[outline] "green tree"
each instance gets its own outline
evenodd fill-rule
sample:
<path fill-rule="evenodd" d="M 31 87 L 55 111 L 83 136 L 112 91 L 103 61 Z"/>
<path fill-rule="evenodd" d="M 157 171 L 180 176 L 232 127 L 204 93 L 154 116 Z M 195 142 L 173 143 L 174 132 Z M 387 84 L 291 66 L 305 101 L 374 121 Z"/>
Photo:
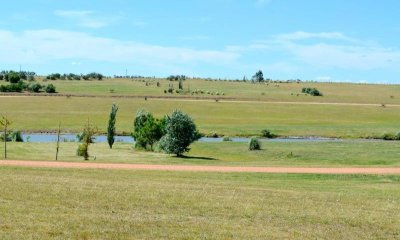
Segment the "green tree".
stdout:
<path fill-rule="evenodd" d="M 7 75 L 7 78 L 10 83 L 18 83 L 21 79 L 19 74 L 15 72 L 11 71 L 13 72 L 9 72 Z"/>
<path fill-rule="evenodd" d="M 178 110 L 174 110 L 171 115 L 166 118 L 165 128 L 166 134 L 161 138 L 160 143 L 160 148 L 169 154 L 175 154 L 179 157 L 185 152 L 190 151 L 189 145 L 200 138 L 200 135 L 193 120 L 186 114 Z"/>
<path fill-rule="evenodd" d="M 159 141 L 164 134 L 165 120 L 161 119 L 161 120 L 154 118 L 151 113 L 144 110 L 139 110 L 136 115 L 134 122 L 134 131 L 132 135 L 135 139 L 135 147 L 143 149 L 147 149 L 152 150 L 155 143 Z"/>
<path fill-rule="evenodd" d="M 118 110 L 118 106 L 115 104 L 113 104 L 111 110 L 109 118 L 107 133 L 107 141 L 109 145 L 110 149 L 112 149 L 112 147 L 115 141 L 115 134 L 116 130 L 115 126 L 116 122 L 116 115 Z"/>
<path fill-rule="evenodd" d="M 258 70 L 252 78 L 253 83 L 254 82 L 258 82 L 259 83 L 264 81 L 264 78 L 263 73 L 260 69 L 259 72 Z"/>

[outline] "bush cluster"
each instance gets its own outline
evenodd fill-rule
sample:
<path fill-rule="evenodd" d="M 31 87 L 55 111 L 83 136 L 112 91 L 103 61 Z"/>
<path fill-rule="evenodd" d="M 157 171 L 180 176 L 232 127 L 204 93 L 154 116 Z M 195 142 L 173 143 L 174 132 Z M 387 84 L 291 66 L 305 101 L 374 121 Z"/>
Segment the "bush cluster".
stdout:
<path fill-rule="evenodd" d="M 387 140 L 396 141 L 400 140 L 400 132 L 396 134 L 388 133 L 383 134 L 381 138 L 384 140 Z"/>
<path fill-rule="evenodd" d="M 323 96 L 322 91 L 321 93 L 318 89 L 314 88 L 306 87 L 307 88 L 302 88 L 302 93 L 311 94 L 309 95 L 316 96 Z"/>
<path fill-rule="evenodd" d="M 273 138 L 277 137 L 276 135 L 272 133 L 269 129 L 263 129 L 261 132 L 262 137 L 267 138 Z"/>
<path fill-rule="evenodd" d="M 6 141 L 9 142 L 24 142 L 22 135 L 22 133 L 18 130 L 12 132 L 11 133 L 7 133 Z M 0 135 L 0 141 L 4 141 L 4 133 Z"/>
<path fill-rule="evenodd" d="M 0 85 L 0 92 L 17 92 L 19 93 L 23 91 L 27 91 L 37 93 L 41 92 L 42 90 L 46 92 L 47 93 L 56 93 L 56 88 L 53 84 L 43 85 L 34 82 L 28 84 L 20 80 L 19 82 L 6 85 Z"/>
<path fill-rule="evenodd" d="M 180 157 L 185 152 L 189 151 L 189 145 L 194 141 L 198 140 L 201 136 L 197 130 L 193 120 L 186 114 L 178 110 L 173 111 L 170 115 L 158 120 L 149 112 L 140 109 L 136 115 L 134 123 L 134 130 L 132 135 L 135 139 L 135 147 L 153 151 L 156 143 L 159 149 L 170 154 L 175 154 Z"/>

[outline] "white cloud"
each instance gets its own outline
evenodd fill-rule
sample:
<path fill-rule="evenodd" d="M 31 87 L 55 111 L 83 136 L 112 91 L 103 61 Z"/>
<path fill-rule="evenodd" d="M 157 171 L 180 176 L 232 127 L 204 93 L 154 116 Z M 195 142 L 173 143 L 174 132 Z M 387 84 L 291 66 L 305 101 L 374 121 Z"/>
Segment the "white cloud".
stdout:
<path fill-rule="evenodd" d="M 287 49 L 300 60 L 317 67 L 324 67 L 350 69 L 369 70 L 383 68 L 391 68 L 398 67 L 400 62 L 400 51 L 388 48 L 357 45 L 339 45 L 319 43 L 318 44 L 308 45 L 304 45 L 296 44 L 291 46 Z"/>
<path fill-rule="evenodd" d="M 305 64 L 309 67 L 320 68 L 338 68 L 351 70 L 353 69 L 362 70 L 385 69 L 396 69 L 400 68 L 400 49 L 385 47 L 378 44 L 370 44 L 368 40 L 362 40 L 349 37 L 342 33 L 338 32 L 326 32 L 314 33 L 297 31 L 292 33 L 277 35 L 265 41 L 258 42 L 247 46 L 231 46 L 229 50 L 243 53 L 253 51 L 274 51 L 288 56 L 288 61 L 301 63 Z M 302 41 L 304 40 L 313 40 L 311 41 Z"/>
<path fill-rule="evenodd" d="M 290 41 L 298 40 L 315 39 L 323 39 L 338 40 L 342 40 L 352 42 L 357 42 L 357 40 L 353 38 L 351 38 L 339 32 L 323 32 L 315 33 L 300 31 L 299 31 L 291 33 L 278 35 L 276 37 L 277 40 L 285 41 L 283 40 Z"/>
<path fill-rule="evenodd" d="M 147 44 L 130 41 L 122 41 L 117 39 L 96 37 L 82 32 L 65 31 L 46 29 L 45 30 L 25 31 L 21 33 L 16 33 L 8 31 L 0 31 L 0 63 L 44 63 L 59 60 L 68 59 L 75 62 L 82 59 L 114 63 L 135 64 L 146 66 L 166 66 L 183 65 L 205 63 L 216 65 L 221 65 L 228 64 L 236 60 L 240 55 L 227 51 L 203 50 L 198 50 L 189 48 L 173 47 Z"/>
<path fill-rule="evenodd" d="M 80 26 L 90 28 L 100 28 L 108 26 L 111 22 L 115 21 L 115 18 L 107 18 L 101 17 L 103 18 L 97 17 L 95 16 L 93 11 L 74 11 L 58 10 L 54 12 L 55 15 L 75 22 Z"/>

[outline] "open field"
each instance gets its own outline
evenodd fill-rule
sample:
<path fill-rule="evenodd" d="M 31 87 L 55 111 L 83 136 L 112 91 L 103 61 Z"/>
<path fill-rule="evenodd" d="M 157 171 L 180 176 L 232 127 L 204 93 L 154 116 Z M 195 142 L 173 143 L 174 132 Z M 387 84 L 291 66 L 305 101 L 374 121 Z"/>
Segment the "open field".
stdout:
<path fill-rule="evenodd" d="M 400 115 L 399 107 L 393 107 L 338 105 L 296 104 L 253 102 L 240 102 L 188 101 L 157 99 L 146 100 L 140 99 L 85 98 L 74 97 L 2 97 L 0 103 L 1 113 L 9 117 L 13 122 L 12 128 L 27 131 L 55 131 L 62 120 L 62 129 L 67 132 L 80 132 L 88 118 L 104 132 L 105 131 L 111 104 L 115 101 L 120 107 L 117 118 L 117 131 L 128 133 L 132 132 L 133 119 L 138 109 L 144 108 L 152 112 L 159 118 L 175 109 L 180 109 L 193 117 L 201 132 L 208 134 L 214 132 L 220 134 L 233 136 L 238 135 L 259 135 L 261 130 L 266 128 L 271 129 L 274 133 L 285 136 L 319 136 L 352 138 L 365 137 L 376 137 L 386 133 L 396 133 L 400 130 L 398 122 Z"/>
<path fill-rule="evenodd" d="M 293 175 L 281 174 L 277 175 L 234 173 L 188 173 L 140 171 L 41 169 L 2 167 L 0 171 L 0 217 L 0 235 L 2 239 L 25 239 L 29 238 L 44 239 L 64 238 L 97 239 L 101 238 L 116 239 L 135 239 L 140 238 L 163 239 L 167 238 L 202 239 L 252 239 L 283 238 L 308 239 L 313 238 L 336 239 L 365 239 L 369 238 L 396 239 L 400 234 L 400 203 L 400 178 L 395 176 Z"/>
<path fill-rule="evenodd" d="M 197 79 L 194 80 L 190 79 L 184 82 L 184 89 L 189 89 L 192 91 L 198 89 L 205 91 L 225 93 L 225 96 L 207 95 L 209 94 L 197 95 L 193 95 L 199 97 L 220 97 L 250 99 L 269 101 L 310 102 L 340 102 L 351 103 L 400 104 L 400 85 L 357 84 L 347 83 L 317 83 L 313 82 L 289 83 L 252 84 L 248 82 L 218 81 L 208 81 Z M 176 90 L 178 86 L 178 82 L 171 82 L 164 79 L 105 79 L 101 81 L 91 81 L 57 80 L 55 81 L 49 80 L 45 83 L 53 83 L 57 88 L 60 93 L 71 94 L 84 94 L 110 96 L 112 95 L 159 96 L 183 96 L 178 94 L 165 94 L 163 90 L 168 89 L 168 84 L 173 83 Z M 303 87 L 315 87 L 322 91 L 324 95 L 323 97 L 313 97 L 300 94 Z M 160 87 L 156 87 L 156 82 L 160 82 Z M 146 80 L 150 86 L 146 86 Z"/>
<path fill-rule="evenodd" d="M 267 142 L 263 143 L 263 150 L 259 151 L 249 151 L 246 143 L 235 143 L 231 142 L 215 143 L 207 143 L 197 142 L 191 146 L 192 150 L 187 154 L 188 158 L 178 158 L 159 153 L 146 152 L 134 150 L 132 144 L 120 143 L 116 143 L 111 151 L 106 143 L 97 143 L 90 146 L 89 152 L 92 157 L 96 156 L 96 162 L 101 163 L 122 163 L 145 164 L 161 164 L 208 165 L 231 166 L 284 166 L 327 167 L 400 167 L 400 142 L 326 142 L 316 143 L 311 142 L 307 143 L 303 142 L 291 143 Z M 55 155 L 55 143 L 8 143 L 8 155 L 9 159 L 23 160 L 43 160 L 54 161 Z M 78 143 L 61 143 L 59 157 L 60 161 L 83 162 L 83 158 L 76 156 L 76 151 Z M 0 156 L 3 157 L 3 145 L 0 145 Z"/>

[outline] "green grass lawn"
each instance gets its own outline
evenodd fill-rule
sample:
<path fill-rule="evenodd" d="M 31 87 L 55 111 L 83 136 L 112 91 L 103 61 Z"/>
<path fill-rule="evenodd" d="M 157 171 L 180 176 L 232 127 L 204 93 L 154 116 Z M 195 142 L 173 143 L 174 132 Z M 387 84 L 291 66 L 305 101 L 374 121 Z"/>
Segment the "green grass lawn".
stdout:
<path fill-rule="evenodd" d="M 358 106 L 322 105 L 303 105 L 245 102 L 234 103 L 230 102 L 200 101 L 160 100 L 129 99 L 62 97 L 6 97 L 0 99 L 0 112 L 8 117 L 13 123 L 12 128 L 27 131 L 56 131 L 61 120 L 63 131 L 79 133 L 88 119 L 99 127 L 100 131 L 105 132 L 110 109 L 113 102 L 117 103 L 120 108 L 117 117 L 117 131 L 128 133 L 132 131 L 134 117 L 138 109 L 144 108 L 154 113 L 157 117 L 161 117 L 171 112 L 175 109 L 180 109 L 192 116 L 201 132 L 208 134 L 214 132 L 220 134 L 233 136 L 238 135 L 259 135 L 262 129 L 268 128 L 277 134 L 287 136 L 322 136 L 358 138 L 356 137 L 379 136 L 388 132 L 395 133 L 399 131 L 400 107 Z"/>
<path fill-rule="evenodd" d="M 260 84 L 254 84 L 241 82 L 221 81 L 208 81 L 196 79 L 184 81 L 184 89 L 193 91 L 197 89 L 205 91 L 225 93 L 223 97 L 253 99 L 269 101 L 331 102 L 371 103 L 375 103 L 379 104 L 386 103 L 400 103 L 400 85 L 357 84 L 351 83 L 313 83 L 309 82 L 297 83 L 280 83 Z M 164 90 L 167 89 L 169 84 L 173 84 L 176 90 L 178 86 L 178 82 L 171 82 L 164 79 L 105 79 L 101 81 L 80 81 L 66 80 L 48 81 L 44 84 L 53 83 L 57 88 L 58 92 L 66 94 L 84 94 L 110 96 L 113 95 L 127 95 L 144 96 L 148 95 L 157 96 L 170 96 L 172 94 L 164 94 Z M 313 97 L 300 94 L 303 87 L 317 87 L 324 95 L 324 97 Z M 201 97 L 215 97 L 216 95 L 203 94 L 205 95 L 195 95 Z M 160 82 L 160 87 L 157 87 L 156 82 Z M 179 94 L 174 94 L 171 96 L 179 96 Z M 147 80 L 148 86 L 145 85 Z"/>
<path fill-rule="evenodd" d="M 276 174 L 216 173 L 186 173 L 180 172 L 48 169 L 1 167 L 0 172 L 0 239 L 7 239 L 257 239 L 398 239 L 400 235 L 400 178 L 392 176 L 365 176 Z"/>
<path fill-rule="evenodd" d="M 231 142 L 215 143 L 210 143 L 198 142 L 191 146 L 191 151 L 185 155 L 189 158 L 178 158 L 160 153 L 146 152 L 135 150 L 131 144 L 123 143 L 116 143 L 113 149 L 109 149 L 107 143 L 98 143 L 90 145 L 89 153 L 92 157 L 96 156 L 96 162 L 125 163 L 158 164 L 214 165 L 243 166 L 292 166 L 351 167 L 355 166 L 370 167 L 400 167 L 400 142 L 339 142 L 303 143 L 299 142 L 295 143 L 288 143 L 266 142 L 262 144 L 264 150 L 258 151 L 249 151 L 247 143 L 235 143 Z M 8 148 L 8 158 L 22 160 L 46 160 L 53 161 L 55 158 L 55 143 L 9 143 Z M 75 161 L 82 162 L 84 158 L 75 156 L 78 143 L 61 143 L 59 158 L 60 161 Z M 3 158 L 4 147 L 1 143 L 0 148 L 0 159 Z"/>

